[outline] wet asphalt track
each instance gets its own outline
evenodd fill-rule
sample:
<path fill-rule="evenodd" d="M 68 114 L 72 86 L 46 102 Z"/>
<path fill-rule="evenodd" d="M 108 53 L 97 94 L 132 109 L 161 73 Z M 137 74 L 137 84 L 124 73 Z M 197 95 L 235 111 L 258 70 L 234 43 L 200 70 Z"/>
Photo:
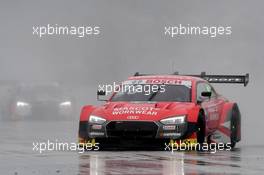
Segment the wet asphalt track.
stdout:
<path fill-rule="evenodd" d="M 78 122 L 49 122 L 32 121 L 28 122 L 1 122 L 0 127 L 0 174 L 85 174 L 89 175 L 114 174 L 125 174 L 170 175 L 193 174 L 263 174 L 264 170 L 264 146 L 246 146 L 240 145 L 233 151 L 220 151 L 216 153 L 202 152 L 174 152 L 174 153 L 162 151 L 111 151 L 78 153 L 77 151 L 53 151 L 41 153 L 33 150 L 33 142 L 41 141 L 44 142 L 48 140 L 55 141 L 56 139 L 61 142 L 76 142 L 77 138 L 77 132 Z"/>

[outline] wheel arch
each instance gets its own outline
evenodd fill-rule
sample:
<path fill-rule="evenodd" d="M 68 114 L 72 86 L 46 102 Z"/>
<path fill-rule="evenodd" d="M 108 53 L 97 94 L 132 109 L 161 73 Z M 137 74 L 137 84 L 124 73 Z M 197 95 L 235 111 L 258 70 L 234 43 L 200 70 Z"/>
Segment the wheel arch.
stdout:
<path fill-rule="evenodd" d="M 223 106 L 222 111 L 221 111 L 218 125 L 217 129 L 214 132 L 212 136 L 212 138 L 213 142 L 218 143 L 231 143 L 232 131 L 231 124 L 232 126 L 232 120 L 230 120 L 235 118 L 232 117 L 236 117 L 236 119 L 235 119 L 237 123 L 238 124 L 236 128 L 235 141 L 236 142 L 240 141 L 241 137 L 241 117 L 239 109 L 237 103 L 233 102 L 226 102 Z M 234 116 L 234 111 L 236 111 L 236 113 Z"/>
<path fill-rule="evenodd" d="M 80 114 L 80 122 L 83 121 L 87 121 L 91 113 L 95 108 L 96 107 L 91 105 L 87 105 L 83 107 Z"/>
<path fill-rule="evenodd" d="M 91 113 L 95 108 L 96 107 L 91 105 L 87 105 L 83 107 L 80 114 L 79 127 L 79 142 L 81 142 L 86 139 L 88 138 L 87 131 L 88 123 L 88 119 Z"/>

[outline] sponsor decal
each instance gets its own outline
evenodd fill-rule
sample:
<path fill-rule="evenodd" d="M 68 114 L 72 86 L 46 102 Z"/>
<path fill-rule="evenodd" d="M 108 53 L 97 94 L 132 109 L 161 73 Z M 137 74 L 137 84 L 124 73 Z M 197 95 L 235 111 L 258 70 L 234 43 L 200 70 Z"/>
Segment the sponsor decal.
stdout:
<path fill-rule="evenodd" d="M 115 108 L 112 113 L 112 115 L 119 115 L 126 114 L 145 115 L 154 115 L 154 116 L 158 114 L 159 109 L 158 108 L 148 107 L 122 107 L 120 108 Z"/>
<path fill-rule="evenodd" d="M 175 130 L 176 128 L 176 126 L 174 125 L 164 125 L 163 128 L 165 130 Z"/>
<path fill-rule="evenodd" d="M 204 79 L 205 79 L 209 82 L 230 82 L 231 83 L 236 82 L 240 83 L 238 82 L 243 82 L 243 79 L 239 78 L 214 78 L 204 77 Z"/>
<path fill-rule="evenodd" d="M 128 80 L 123 82 L 123 84 L 162 84 L 179 85 L 183 85 L 187 87 L 191 88 L 192 82 L 188 80 L 174 79 L 150 79 L 146 80 Z"/>
<path fill-rule="evenodd" d="M 181 136 L 181 133 L 163 133 L 163 136 L 166 137 L 177 137 Z"/>
<path fill-rule="evenodd" d="M 92 125 L 92 129 L 99 130 L 103 129 L 102 128 L 102 125 Z"/>

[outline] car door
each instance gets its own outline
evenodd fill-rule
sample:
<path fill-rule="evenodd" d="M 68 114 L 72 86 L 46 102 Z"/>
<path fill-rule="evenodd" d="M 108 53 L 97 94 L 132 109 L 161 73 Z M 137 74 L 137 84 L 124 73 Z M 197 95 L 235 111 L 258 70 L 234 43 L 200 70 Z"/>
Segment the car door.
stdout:
<path fill-rule="evenodd" d="M 205 112 L 205 116 L 206 124 L 208 131 L 213 130 L 218 127 L 218 123 L 220 118 L 221 100 L 219 100 L 217 95 L 211 85 L 205 82 L 199 82 L 197 85 L 197 102 L 200 103 Z M 204 97 L 200 94 L 203 92 L 211 92 L 211 94 L 212 94 L 210 98 L 208 97 Z"/>

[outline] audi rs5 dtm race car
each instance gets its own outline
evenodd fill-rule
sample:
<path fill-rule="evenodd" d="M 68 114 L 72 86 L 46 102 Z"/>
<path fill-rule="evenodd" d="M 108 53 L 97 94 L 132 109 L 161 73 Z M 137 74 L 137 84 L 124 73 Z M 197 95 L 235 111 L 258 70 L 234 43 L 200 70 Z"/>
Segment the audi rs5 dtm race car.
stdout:
<path fill-rule="evenodd" d="M 119 91 L 115 91 L 110 98 L 106 100 L 106 103 L 98 107 L 91 105 L 84 106 L 81 112 L 79 127 L 79 144 L 83 145 L 86 143 L 98 144 L 103 147 L 120 146 L 124 147 L 149 145 L 147 147 L 158 146 L 164 147 L 164 143 L 184 143 L 188 144 L 193 143 L 202 144 L 206 143 L 211 144 L 230 144 L 230 147 L 235 147 L 235 144 L 241 140 L 241 116 L 237 103 L 228 100 L 216 92 L 211 83 L 240 83 L 246 86 L 249 80 L 249 74 L 243 75 L 207 75 L 204 71 L 199 75 L 179 75 L 177 72 L 171 75 L 146 75 L 137 73 L 122 83 L 119 87 Z M 128 89 L 120 88 L 127 85 L 143 89 L 147 86 L 156 86 L 151 93 L 147 93 L 142 91 L 132 92 Z M 97 98 L 102 95 L 106 95 L 105 91 L 101 89 L 97 94 Z"/>

